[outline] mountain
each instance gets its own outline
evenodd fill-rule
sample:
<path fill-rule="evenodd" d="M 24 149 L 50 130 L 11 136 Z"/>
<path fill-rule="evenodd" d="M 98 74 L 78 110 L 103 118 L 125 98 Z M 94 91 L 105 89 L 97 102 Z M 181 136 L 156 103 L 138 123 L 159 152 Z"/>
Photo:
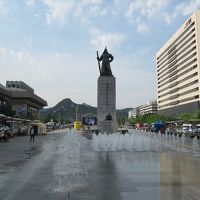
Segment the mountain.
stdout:
<path fill-rule="evenodd" d="M 89 105 L 87 103 L 79 104 L 74 103 L 70 98 L 65 98 L 67 99 L 64 99 L 55 105 L 54 107 L 46 109 L 43 109 L 40 114 L 40 118 L 43 120 L 48 118 L 48 120 L 52 119 L 60 119 L 66 121 L 74 121 L 76 118 L 76 113 L 78 110 L 78 116 L 79 120 L 85 114 L 91 113 L 96 114 L 97 114 L 97 108 Z M 119 110 L 116 111 L 117 117 L 117 118 L 128 117 L 128 112 L 133 108 L 127 108 Z"/>

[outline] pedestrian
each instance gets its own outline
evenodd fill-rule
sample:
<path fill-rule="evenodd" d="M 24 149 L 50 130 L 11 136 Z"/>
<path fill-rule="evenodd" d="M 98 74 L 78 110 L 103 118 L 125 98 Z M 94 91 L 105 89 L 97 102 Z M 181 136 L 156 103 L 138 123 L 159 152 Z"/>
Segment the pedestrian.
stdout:
<path fill-rule="evenodd" d="M 34 142 L 35 131 L 34 130 L 34 126 L 32 126 L 30 130 L 30 142 L 33 141 Z"/>
<path fill-rule="evenodd" d="M 6 133 L 4 131 L 1 133 L 1 137 L 4 142 L 8 141 L 7 140 L 6 137 Z"/>
<path fill-rule="evenodd" d="M 4 142 L 8 142 L 9 140 L 9 138 L 7 132 L 4 132 Z"/>

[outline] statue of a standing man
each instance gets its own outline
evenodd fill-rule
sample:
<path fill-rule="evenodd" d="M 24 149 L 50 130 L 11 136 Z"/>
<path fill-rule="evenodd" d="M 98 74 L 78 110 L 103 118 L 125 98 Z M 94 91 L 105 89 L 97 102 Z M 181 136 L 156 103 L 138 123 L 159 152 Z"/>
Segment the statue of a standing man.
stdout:
<path fill-rule="evenodd" d="M 99 57 L 97 53 L 97 59 L 98 61 L 102 61 L 102 65 L 100 70 L 100 74 L 104 76 L 112 76 L 112 70 L 111 72 L 110 62 L 112 62 L 114 58 L 109 52 L 108 54 L 107 48 L 105 48 L 101 56 Z"/>

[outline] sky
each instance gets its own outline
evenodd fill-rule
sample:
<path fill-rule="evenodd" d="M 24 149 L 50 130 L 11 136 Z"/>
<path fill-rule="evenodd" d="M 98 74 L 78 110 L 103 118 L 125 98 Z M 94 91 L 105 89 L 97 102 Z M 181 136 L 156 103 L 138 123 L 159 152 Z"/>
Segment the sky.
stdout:
<path fill-rule="evenodd" d="M 0 83 L 5 86 L 7 80 L 19 81 L 23 81 L 34 89 L 35 94 L 46 100 L 49 107 L 53 107 L 60 101 L 65 98 L 69 98 L 76 103 L 86 103 L 92 106 L 97 106 L 97 81 L 99 74 L 98 63 L 96 57 L 96 50 L 101 54 L 106 46 L 108 50 L 115 58 L 111 64 L 112 72 L 116 79 L 116 107 L 119 109 L 130 107 L 137 107 L 157 98 L 156 69 L 155 54 L 181 25 L 187 20 L 190 15 L 200 7 L 200 0 L 0 0 Z"/>

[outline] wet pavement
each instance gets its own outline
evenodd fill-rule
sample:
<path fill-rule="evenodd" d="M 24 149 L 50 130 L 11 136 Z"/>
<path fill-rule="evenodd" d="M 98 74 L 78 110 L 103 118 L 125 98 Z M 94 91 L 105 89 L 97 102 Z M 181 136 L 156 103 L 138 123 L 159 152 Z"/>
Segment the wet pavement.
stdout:
<path fill-rule="evenodd" d="M 67 130 L 63 130 L 58 132 L 48 134 L 48 135 L 35 137 L 35 143 L 30 143 L 28 136 L 12 138 L 8 143 L 0 143 L 0 200 L 62 200 L 66 199 L 79 200 L 146 200 L 177 200 L 188 199 L 197 200 L 200 196 L 200 155 L 195 147 L 195 151 L 188 151 L 192 149 L 192 143 L 186 140 L 187 151 L 182 151 L 170 148 L 162 144 L 161 148 L 157 150 L 153 149 L 127 150 L 118 150 L 114 151 L 101 149 L 96 150 L 90 135 L 86 135 Z"/>

